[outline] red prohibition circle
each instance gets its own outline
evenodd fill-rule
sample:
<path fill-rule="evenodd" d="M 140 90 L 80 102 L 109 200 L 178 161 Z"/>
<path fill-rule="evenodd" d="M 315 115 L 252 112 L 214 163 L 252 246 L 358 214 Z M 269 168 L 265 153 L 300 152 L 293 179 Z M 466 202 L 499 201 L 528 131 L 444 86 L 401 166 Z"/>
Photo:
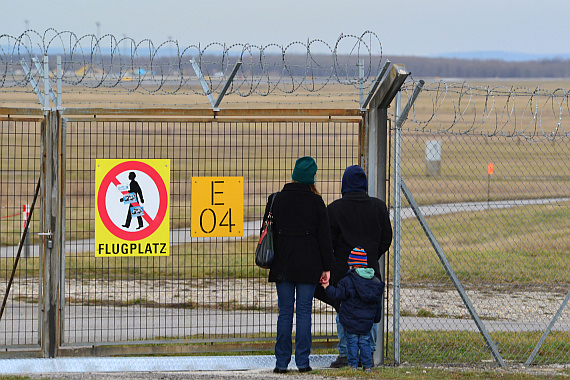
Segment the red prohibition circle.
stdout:
<path fill-rule="evenodd" d="M 158 172 L 148 164 L 138 161 L 128 161 L 119 164 L 111 169 L 104 177 L 99 188 L 97 199 L 97 205 L 100 217 L 103 223 L 112 234 L 121 239 L 131 241 L 135 241 L 143 239 L 149 236 L 156 231 L 164 219 L 168 205 L 167 192 L 164 182 Z M 114 224 L 108 214 L 106 206 L 106 194 L 109 187 L 118 174 L 128 171 L 132 171 L 137 170 L 146 174 L 151 178 L 157 187 L 159 195 L 159 206 L 158 211 L 154 219 L 147 227 L 139 231 L 132 232 L 123 230 Z"/>

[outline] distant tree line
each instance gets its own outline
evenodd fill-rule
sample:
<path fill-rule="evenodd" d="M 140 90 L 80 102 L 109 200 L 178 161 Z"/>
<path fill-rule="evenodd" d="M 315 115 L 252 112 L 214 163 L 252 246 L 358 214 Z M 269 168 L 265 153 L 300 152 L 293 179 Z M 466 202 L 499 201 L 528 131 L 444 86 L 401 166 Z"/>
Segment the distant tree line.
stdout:
<path fill-rule="evenodd" d="M 566 59 L 560 59 L 514 62 L 510 62 L 499 60 L 473 60 L 441 58 L 431 58 L 404 56 L 395 56 L 386 58 L 395 63 L 404 63 L 413 76 L 418 78 L 425 77 L 460 78 L 570 78 L 570 60 Z"/>
<path fill-rule="evenodd" d="M 441 58 L 433 58 L 409 56 L 383 56 L 382 63 L 387 59 L 394 63 L 403 63 L 415 78 L 428 77 L 455 78 L 570 78 L 570 59 L 555 59 L 515 62 L 511 61 Z M 309 61 L 304 54 L 287 54 L 285 61 L 288 67 L 284 70 L 282 64 L 282 56 L 266 56 L 264 61 L 267 65 L 264 70 L 274 74 L 280 73 L 287 75 L 322 77 L 331 75 L 331 67 L 335 66 L 335 74 L 340 77 L 354 77 L 358 75 L 356 64 L 357 59 L 353 56 L 338 55 L 333 65 L 331 56 L 323 55 L 313 55 Z M 376 72 L 381 66 L 378 57 L 372 57 L 372 64 Z M 370 64 L 370 57 L 363 56 L 365 60 Z M 370 76 L 374 76 L 378 73 L 374 72 Z"/>
<path fill-rule="evenodd" d="M 272 54 L 264 55 L 262 59 L 258 56 L 244 56 L 242 69 L 245 75 L 260 76 L 304 77 L 325 78 L 335 77 L 342 81 L 347 79 L 351 82 L 358 77 L 357 61 L 364 58 L 366 68 L 372 63 L 372 71 L 366 73 L 367 79 L 376 75 L 387 58 L 394 63 L 403 63 L 414 78 L 570 78 L 570 59 L 557 59 L 526 61 L 519 62 L 496 60 L 433 58 L 410 56 L 383 56 L 380 63 L 380 57 L 338 55 L 326 54 L 311 54 L 309 58 L 304 54 L 288 53 L 284 55 Z M 169 57 L 156 57 L 151 61 L 142 54 L 135 59 L 122 61 L 118 65 L 125 65 L 123 69 L 139 66 L 154 72 L 166 72 L 180 65 L 180 69 L 187 75 L 195 75 L 187 56 L 177 61 Z M 238 57 L 234 56 L 221 58 L 221 55 L 203 55 L 199 61 L 204 75 L 209 76 L 219 72 L 229 73 Z M 117 69 L 116 56 L 114 64 L 110 56 L 102 55 L 94 62 L 76 62 L 77 69 L 86 64 L 90 64 L 110 72 Z"/>
<path fill-rule="evenodd" d="M 394 63 L 403 63 L 415 78 L 430 77 L 453 78 L 570 78 L 570 59 L 554 59 L 516 62 L 512 61 L 440 58 L 433 58 L 409 56 L 383 56 L 382 63 L 387 59 Z M 337 56 L 334 65 L 330 56 L 322 55 L 313 55 L 310 61 L 305 55 L 286 54 L 287 69 L 283 72 L 281 57 L 273 56 L 265 57 L 265 61 L 268 65 L 265 69 L 276 74 L 281 71 L 285 75 L 322 77 L 331 75 L 330 67 L 335 66 L 335 74 L 341 77 L 354 77 L 358 75 L 356 64 L 357 59 L 353 56 Z M 378 57 L 372 57 L 372 65 L 376 72 L 381 66 Z M 364 56 L 365 60 L 370 64 L 370 57 Z M 309 63 L 312 69 L 306 69 Z M 374 76 L 378 73 L 374 72 L 370 76 Z"/>

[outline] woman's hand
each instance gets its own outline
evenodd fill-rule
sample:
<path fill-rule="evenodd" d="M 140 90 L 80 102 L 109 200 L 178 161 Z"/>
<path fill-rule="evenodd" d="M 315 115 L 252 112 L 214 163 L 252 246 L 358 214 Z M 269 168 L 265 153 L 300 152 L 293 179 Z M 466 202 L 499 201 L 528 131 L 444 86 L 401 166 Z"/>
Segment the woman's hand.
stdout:
<path fill-rule="evenodd" d="M 330 279 L 330 271 L 323 271 L 321 276 L 320 278 L 320 282 L 321 284 L 328 283 Z"/>

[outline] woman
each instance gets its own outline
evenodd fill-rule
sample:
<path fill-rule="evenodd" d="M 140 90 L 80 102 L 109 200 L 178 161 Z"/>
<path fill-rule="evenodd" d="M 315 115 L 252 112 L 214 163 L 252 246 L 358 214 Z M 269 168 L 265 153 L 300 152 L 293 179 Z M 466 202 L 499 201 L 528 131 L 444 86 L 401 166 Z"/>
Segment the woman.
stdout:
<path fill-rule="evenodd" d="M 275 236 L 274 242 L 275 256 L 269 274 L 269 282 L 276 282 L 279 311 L 277 325 L 277 338 L 275 348 L 276 364 L 274 373 L 285 373 L 291 360 L 293 312 L 296 305 L 295 362 L 300 372 L 312 371 L 309 362 L 309 356 L 312 342 L 311 326 L 312 301 L 315 288 L 318 283 L 327 282 L 330 277 L 330 271 L 334 266 L 334 258 L 328 218 L 325 205 L 314 184 L 317 165 L 312 157 L 306 156 L 297 159 L 292 175 L 292 182 L 285 184 L 281 192 L 270 195 L 265 212 L 264 220 L 266 219 L 273 197 L 275 197 L 272 210 Z"/>

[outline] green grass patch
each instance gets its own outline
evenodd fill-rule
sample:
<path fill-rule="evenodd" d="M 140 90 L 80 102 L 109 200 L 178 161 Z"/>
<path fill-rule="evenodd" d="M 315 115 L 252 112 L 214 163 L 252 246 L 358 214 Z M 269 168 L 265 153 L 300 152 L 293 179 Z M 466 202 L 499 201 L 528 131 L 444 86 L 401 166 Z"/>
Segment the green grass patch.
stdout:
<path fill-rule="evenodd" d="M 460 280 L 465 283 L 481 283 L 540 284 L 551 283 L 554 275 L 558 283 L 570 283 L 570 271 L 562 269 L 568 268 L 567 253 L 570 249 L 570 209 L 568 202 L 548 205 L 519 207 L 508 209 L 479 211 L 427 217 L 427 221 L 440 246 Z M 409 219 L 402 222 L 402 253 L 401 266 L 403 282 L 428 282 L 439 283 L 449 281 L 445 270 L 427 237 L 416 219 Z"/>
<path fill-rule="evenodd" d="M 360 369 L 356 370 L 347 368 L 337 369 L 320 369 L 312 372 L 313 375 L 366 379 L 401 380 L 433 380 L 446 379 L 457 380 L 478 379 L 493 380 L 497 379 L 506 380 L 558 379 L 567 379 L 564 371 L 553 372 L 552 374 L 539 374 L 534 371 L 496 370 L 481 369 L 481 370 L 465 368 L 464 369 L 452 368 L 448 369 L 401 366 L 402 367 L 378 367 L 374 368 L 369 372 L 365 372 Z"/>
<path fill-rule="evenodd" d="M 477 332 L 457 331 L 403 331 L 400 335 L 400 342 L 401 362 L 446 364 L 450 363 L 459 364 L 475 364 L 494 363 L 494 359 L 481 334 Z M 490 333 L 492 339 L 498 346 L 498 350 L 506 363 L 525 363 L 542 335 L 542 331 L 535 332 L 498 332 Z M 570 362 L 570 332 L 564 331 L 551 331 L 534 359 L 533 364 L 545 365 Z M 389 334 L 389 347 L 392 347 L 392 334 Z"/>

